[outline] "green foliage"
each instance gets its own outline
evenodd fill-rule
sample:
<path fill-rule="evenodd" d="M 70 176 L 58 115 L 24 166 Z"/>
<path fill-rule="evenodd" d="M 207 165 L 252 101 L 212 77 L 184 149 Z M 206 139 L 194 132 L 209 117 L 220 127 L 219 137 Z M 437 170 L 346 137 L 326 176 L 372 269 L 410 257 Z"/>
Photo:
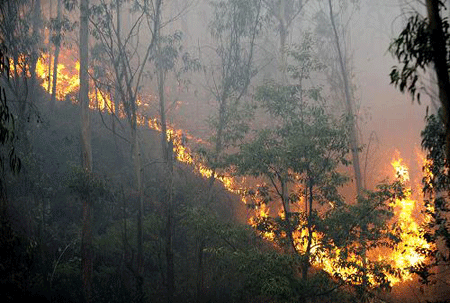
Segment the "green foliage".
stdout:
<path fill-rule="evenodd" d="M 426 284 L 436 283 L 436 279 L 434 269 L 437 266 L 449 266 L 450 262 L 450 223 L 449 219 L 450 209 L 450 204 L 446 194 L 450 189 L 450 179 L 448 167 L 448 159 L 446 159 L 446 134 L 445 125 L 442 120 L 442 109 L 437 114 L 428 116 L 426 126 L 422 133 L 422 146 L 427 152 L 427 161 L 423 168 L 426 173 L 423 180 L 424 188 L 424 192 L 427 198 L 425 202 L 426 209 L 425 213 L 432 219 L 424 226 L 425 232 L 424 238 L 434 247 L 430 249 L 422 249 L 420 253 L 430 258 L 429 263 L 420 264 L 412 270 L 420 277 L 422 282 Z"/>
<path fill-rule="evenodd" d="M 401 92 L 409 91 L 413 99 L 417 98 L 420 104 L 420 90 L 417 89 L 420 72 L 424 72 L 428 66 L 432 63 L 433 59 L 432 49 L 430 40 L 431 38 L 428 28 L 428 20 L 418 15 L 414 15 L 409 18 L 407 24 L 398 37 L 390 45 L 389 50 L 394 57 L 401 63 L 401 66 L 394 66 L 390 72 L 391 83 L 398 87 Z M 448 23 L 444 20 L 444 28 L 448 30 Z"/>
<path fill-rule="evenodd" d="M 300 44 L 296 44 L 293 48 L 288 51 L 288 55 L 294 60 L 294 64 L 288 66 L 287 70 L 290 75 L 292 79 L 300 81 L 309 79 L 312 73 L 324 70 L 327 67 L 313 54 L 317 46 L 314 37 L 311 33 L 307 32 L 304 35 Z"/>
<path fill-rule="evenodd" d="M 93 173 L 85 170 L 83 168 L 76 166 L 78 167 L 74 167 L 70 178 L 68 182 L 68 186 L 72 191 L 74 193 L 78 195 L 81 199 L 93 202 L 99 199 L 99 197 L 105 196 L 108 192 L 107 187 L 105 181 L 100 178 Z"/>

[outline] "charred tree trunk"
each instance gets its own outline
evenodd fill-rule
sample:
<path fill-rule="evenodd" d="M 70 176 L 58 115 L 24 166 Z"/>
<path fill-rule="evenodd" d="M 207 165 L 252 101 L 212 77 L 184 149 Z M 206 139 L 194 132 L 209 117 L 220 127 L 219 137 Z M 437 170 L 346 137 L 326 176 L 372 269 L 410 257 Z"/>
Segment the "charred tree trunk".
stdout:
<path fill-rule="evenodd" d="M 57 5 L 57 30 L 55 44 L 55 50 L 53 66 L 52 92 L 51 103 L 52 110 L 53 110 L 56 104 L 56 97 L 57 77 L 57 73 L 59 56 L 60 52 L 61 40 L 61 27 L 62 9 L 62 5 L 61 1 L 63 0 L 58 0 Z M 81 46 L 81 40 L 80 42 L 80 48 Z M 80 53 L 80 59 L 81 57 L 81 51 Z M 81 67 L 80 70 L 81 72 Z M 81 78 L 80 81 L 81 83 Z"/>
<path fill-rule="evenodd" d="M 88 40 L 89 36 L 88 27 L 89 0 L 81 0 L 80 5 L 80 94 L 81 116 L 81 160 L 84 171 L 89 175 L 92 170 L 92 158 L 91 143 L 90 124 L 89 101 L 89 90 L 88 67 L 89 58 L 88 57 Z M 92 207 L 90 199 L 83 200 L 83 217 L 82 240 L 82 246 L 81 250 L 82 258 L 82 274 L 83 292 L 87 303 L 92 302 L 93 261 L 92 240 Z"/>
<path fill-rule="evenodd" d="M 359 157 L 358 144 L 357 123 L 354 112 L 352 96 L 351 96 L 349 80 L 348 79 L 348 72 L 346 68 L 345 60 L 342 53 L 341 45 L 338 34 L 336 25 L 334 19 L 333 13 L 332 4 L 331 0 L 328 0 L 331 24 L 333 30 L 334 38 L 338 55 L 339 64 L 343 80 L 347 114 L 350 120 L 350 145 L 352 156 L 353 167 L 354 171 L 356 184 L 357 194 L 361 194 L 363 187 L 360 164 Z"/>

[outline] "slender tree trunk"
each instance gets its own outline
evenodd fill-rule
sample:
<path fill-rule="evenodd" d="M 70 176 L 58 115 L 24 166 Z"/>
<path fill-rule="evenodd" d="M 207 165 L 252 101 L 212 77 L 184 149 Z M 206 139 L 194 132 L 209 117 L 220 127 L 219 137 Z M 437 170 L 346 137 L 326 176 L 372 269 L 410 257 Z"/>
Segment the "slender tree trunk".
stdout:
<path fill-rule="evenodd" d="M 439 0 L 426 0 L 427 11 L 429 20 L 429 29 L 431 36 L 431 43 L 433 54 L 434 67 L 435 69 L 438 83 L 439 93 L 439 97 L 443 111 L 444 118 L 446 129 L 446 155 L 447 161 L 450 161 L 450 90 L 449 67 L 447 63 L 448 54 L 445 43 L 446 39 L 443 28 L 442 19 L 440 15 L 440 7 Z"/>
<path fill-rule="evenodd" d="M 116 63 L 117 67 L 116 67 L 118 75 L 116 75 L 116 86 L 114 98 L 114 113 L 118 118 L 119 114 L 120 95 L 117 88 L 121 86 L 122 84 L 123 79 L 122 60 L 121 55 L 122 57 L 122 53 L 120 50 Z M 116 28 L 118 44 L 120 46 L 122 45 L 121 38 L 121 4 L 121 0 L 116 0 Z M 113 118 L 113 129 L 115 129 L 115 123 Z"/>
<path fill-rule="evenodd" d="M 57 30 L 57 34 L 55 46 L 55 50 L 53 66 L 53 76 L 51 104 L 52 110 L 53 110 L 56 104 L 56 96 L 57 78 L 57 74 L 59 55 L 60 54 L 61 38 L 62 38 L 61 33 L 62 4 L 61 1 L 63 0 L 58 0 L 57 5 L 57 23 L 58 21 Z"/>
<path fill-rule="evenodd" d="M 306 190 L 309 190 L 307 202 L 308 206 L 306 210 L 307 216 L 307 223 L 308 237 L 307 246 L 305 252 L 305 259 L 303 265 L 302 273 L 302 277 L 305 281 L 306 280 L 308 276 L 308 272 L 310 265 L 311 250 L 312 244 L 312 228 L 313 224 L 312 220 L 313 200 L 313 187 L 314 185 L 313 180 L 310 176 L 309 180 L 308 189 Z"/>
<path fill-rule="evenodd" d="M 332 1 L 328 0 L 330 16 L 332 26 L 337 50 L 338 54 L 339 63 L 344 84 L 344 88 L 346 105 L 347 114 L 350 120 L 350 145 L 352 156 L 353 167 L 354 171 L 356 184 L 357 194 L 361 194 L 363 187 L 360 164 L 358 147 L 357 126 L 357 122 L 354 113 L 352 96 L 351 96 L 349 80 L 348 79 L 348 73 L 342 52 L 341 46 L 337 29 L 334 19 L 332 5 Z"/>
<path fill-rule="evenodd" d="M 89 0 L 81 0 L 80 3 L 80 95 L 81 117 L 81 139 L 82 167 L 87 174 L 90 174 L 92 170 L 92 158 L 91 143 L 90 124 L 89 101 L 89 90 L 88 67 L 89 63 L 88 52 L 88 38 L 89 40 L 88 25 Z M 82 274 L 83 290 L 86 303 L 92 302 L 93 259 L 92 242 L 92 207 L 90 199 L 83 200 L 83 217 L 82 240 L 82 246 L 81 250 L 82 258 Z"/>
<path fill-rule="evenodd" d="M 279 180 L 281 187 L 281 199 L 283 210 L 285 214 L 285 220 L 287 227 L 287 236 L 289 240 L 290 244 L 287 250 L 292 253 L 296 253 L 296 248 L 293 234 L 294 230 L 292 226 L 290 216 L 291 216 L 290 209 L 289 201 L 288 186 L 287 174 L 282 175 L 284 176 L 279 176 Z"/>
<path fill-rule="evenodd" d="M 48 55 L 48 75 L 47 92 L 51 93 L 50 92 L 51 90 L 51 86 L 52 80 L 51 82 L 52 68 L 52 45 L 51 41 L 52 31 L 51 26 L 48 31 L 48 39 L 47 43 Z M 53 4 L 53 0 L 50 0 L 49 3 L 49 13 L 48 20 L 51 20 L 52 16 Z"/>
<path fill-rule="evenodd" d="M 440 14 L 440 5 L 438 0 L 426 0 L 427 11 L 429 22 L 429 27 L 434 65 L 438 84 L 440 104 L 443 110 L 443 120 L 445 124 L 446 134 L 446 154 L 447 166 L 450 162 L 450 90 L 449 67 L 447 63 L 448 54 L 446 46 L 446 39 L 443 27 L 442 18 Z M 436 272 L 437 281 L 445 281 L 436 284 L 435 289 L 437 293 L 441 292 L 444 283 L 448 280 L 445 276 L 445 270 L 442 265 L 438 265 Z M 443 252 L 444 256 L 448 251 L 442 241 L 438 239 L 436 242 L 438 251 Z M 436 216 L 441 219 L 443 214 L 439 214 L 440 210 L 436 208 Z M 439 198 L 444 194 L 441 192 L 436 192 L 436 198 Z"/>
<path fill-rule="evenodd" d="M 173 221 L 174 216 L 173 199 L 173 181 L 173 142 L 169 140 L 168 149 L 168 164 L 167 164 L 169 171 L 169 194 L 167 204 L 167 213 L 166 234 L 166 248 L 167 270 L 167 302 L 170 303 L 174 302 L 175 281 L 174 272 L 174 264 L 173 241 L 173 234 L 174 230 Z"/>
<path fill-rule="evenodd" d="M 158 88 L 160 108 L 161 130 L 161 145 L 162 149 L 163 159 L 165 163 L 168 163 L 168 158 L 169 154 L 168 148 L 167 127 L 165 107 L 165 91 L 164 93 L 165 80 L 166 74 L 165 76 L 165 71 L 161 68 L 158 72 Z"/>
<path fill-rule="evenodd" d="M 144 269 L 143 246 L 143 198 L 142 175 L 142 169 L 140 149 L 137 133 L 137 119 L 136 106 L 134 101 L 134 107 L 132 103 L 133 120 L 131 125 L 132 151 L 132 160 L 134 168 L 135 188 L 138 195 L 139 202 L 137 218 L 137 290 L 138 302 L 143 302 L 144 296 L 143 284 L 144 280 Z"/>
<path fill-rule="evenodd" d="M 41 0 L 35 0 L 34 6 L 33 17 L 33 39 L 35 40 L 35 44 L 31 56 L 30 72 L 31 78 L 31 96 L 35 96 L 36 85 L 37 81 L 36 70 L 37 62 L 39 57 L 39 53 L 41 44 L 42 28 L 41 3 Z"/>
<path fill-rule="evenodd" d="M 173 203 L 173 143 L 172 138 L 167 138 L 167 125 L 165 107 L 165 90 L 164 92 L 165 85 L 166 73 L 162 67 L 158 72 L 158 89 L 160 105 L 161 131 L 161 146 L 163 155 L 163 159 L 167 166 L 168 182 L 168 196 L 166 204 L 166 259 L 167 293 L 167 302 L 172 303 L 174 298 L 173 296 L 174 292 L 174 268 L 173 245 L 173 218 L 174 214 Z"/>

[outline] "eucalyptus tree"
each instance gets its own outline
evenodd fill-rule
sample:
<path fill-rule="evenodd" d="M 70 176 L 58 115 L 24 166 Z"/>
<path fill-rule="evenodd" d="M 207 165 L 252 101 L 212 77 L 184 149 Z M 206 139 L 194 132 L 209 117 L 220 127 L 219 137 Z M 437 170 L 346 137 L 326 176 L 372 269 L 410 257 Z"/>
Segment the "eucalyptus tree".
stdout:
<path fill-rule="evenodd" d="M 84 0 L 80 2 L 80 33 L 79 31 L 80 43 L 79 49 L 80 55 L 80 90 L 81 124 L 81 165 L 87 176 L 91 173 L 93 164 L 92 159 L 91 137 L 89 103 L 89 78 L 88 74 L 89 60 L 89 49 L 88 45 L 89 41 L 89 22 L 88 18 L 89 12 L 89 0 Z M 92 200 L 88 197 L 84 197 L 83 202 L 83 214 L 82 245 L 81 249 L 82 257 L 82 270 L 83 292 L 87 303 L 92 301 L 93 265 L 92 230 Z M 54 81 L 53 93 L 52 98 L 54 98 L 56 82 Z M 57 54 L 55 54 L 55 63 L 57 63 Z M 53 76 L 56 80 L 56 69 Z M 58 6 L 62 5 L 59 0 Z"/>
<path fill-rule="evenodd" d="M 262 22 L 262 0 L 245 1 L 241 0 L 217 0 L 211 2 L 213 10 L 213 18 L 209 25 L 210 32 L 214 42 L 212 48 L 214 54 L 210 58 L 210 62 L 202 61 L 208 90 L 213 97 L 217 105 L 217 112 L 210 117 L 210 125 L 213 132 L 212 140 L 214 146 L 209 155 L 209 164 L 213 172 L 210 179 L 210 186 L 214 183 L 216 170 L 221 164 L 225 150 L 242 137 L 248 127 L 247 108 L 243 102 L 247 94 L 252 79 L 257 71 L 254 62 L 254 55 L 256 51 L 256 45 Z"/>
<path fill-rule="evenodd" d="M 399 61 L 399 65 L 392 68 L 390 75 L 391 83 L 395 85 L 401 92 L 406 92 L 410 93 L 413 99 L 420 102 L 421 93 L 421 89 L 418 85 L 428 67 L 432 66 L 436 73 L 440 104 L 442 108 L 443 119 L 447 129 L 450 129 L 448 125 L 450 120 L 450 104 L 449 55 L 450 51 L 448 45 L 449 24 L 447 19 L 443 16 L 449 5 L 445 2 L 434 0 L 427 0 L 425 3 L 428 15 L 424 16 L 417 11 L 409 17 L 405 26 L 389 47 L 391 54 Z M 446 158 L 450 159 L 450 131 L 447 131 L 447 138 L 446 143 L 447 149 Z"/>
<path fill-rule="evenodd" d="M 422 252 L 429 257 L 429 263 L 423 263 L 413 269 L 420 277 L 422 282 L 428 285 L 432 281 L 449 282 L 440 271 L 450 265 L 450 231 L 448 222 L 449 204 L 448 200 L 449 184 L 449 178 L 448 171 L 450 155 L 450 98 L 450 91 L 449 70 L 450 66 L 449 29 L 449 23 L 444 14 L 449 8 L 448 2 L 442 1 L 428 0 L 424 3 L 418 2 L 420 6 L 425 5 L 427 15 L 423 15 L 416 11 L 409 16 L 403 29 L 390 45 L 389 50 L 399 64 L 393 67 L 390 74 L 391 83 L 401 91 L 410 93 L 412 99 L 420 103 L 422 90 L 420 83 L 424 78 L 431 66 L 434 70 L 437 83 L 433 83 L 438 89 L 440 108 L 436 114 L 427 116 L 427 124 L 422 134 L 422 147 L 427 151 L 427 161 L 423 169 L 427 174 L 424 179 L 424 190 L 426 198 L 427 213 L 431 219 L 425 228 L 425 239 L 431 244 L 430 249 L 424 249 Z"/>
<path fill-rule="evenodd" d="M 364 180 L 361 169 L 360 158 L 360 154 L 361 145 L 358 132 L 358 117 L 356 116 L 357 106 L 355 98 L 354 85 L 352 82 L 352 76 L 351 59 L 349 55 L 349 45 L 346 39 L 350 33 L 348 26 L 348 21 L 345 20 L 347 14 L 353 10 L 358 9 L 358 0 L 354 1 L 348 0 L 332 1 L 327 0 L 323 1 L 319 1 L 320 9 L 315 13 L 316 27 L 316 33 L 322 41 L 323 48 L 322 52 L 322 56 L 328 67 L 327 72 L 327 80 L 334 95 L 335 100 L 340 110 L 344 111 L 352 122 L 350 146 L 351 150 L 353 168 L 357 194 L 361 194 L 364 187 Z"/>
<path fill-rule="evenodd" d="M 295 64 L 288 67 L 292 77 L 297 83 L 293 85 L 281 84 L 271 81 L 258 88 L 255 97 L 260 107 L 268 113 L 271 120 L 271 125 L 256 132 L 255 139 L 240 146 L 240 152 L 230 157 L 232 166 L 240 176 L 247 174 L 265 179 L 266 183 L 249 192 L 249 199 L 259 207 L 264 203 L 273 200 L 279 201 L 282 208 L 284 219 L 267 224 L 264 216 L 256 224 L 257 228 L 271 225 L 276 235 L 285 230 L 286 238 L 276 237 L 290 253 L 304 254 L 305 258 L 302 267 L 302 276 L 306 279 L 312 256 L 313 234 L 318 216 L 315 203 L 325 204 L 332 202 L 335 208 L 345 203 L 336 189 L 348 180 L 336 170 L 339 165 L 348 163 L 346 159 L 348 136 L 345 124 L 335 121 L 325 113 L 323 101 L 320 96 L 320 86 L 305 87 L 304 82 L 312 73 L 323 69 L 323 65 L 315 59 L 312 53 L 312 40 L 305 39 L 305 42 L 289 54 L 294 58 Z M 297 233 L 304 228 L 307 232 L 303 239 L 299 239 Z M 304 204 L 303 211 L 298 208 L 302 200 Z M 306 243 L 303 248 L 300 243 Z M 292 210 L 293 205 L 296 211 Z"/>
<path fill-rule="evenodd" d="M 26 121 L 26 112 L 31 103 L 29 99 L 34 98 L 29 92 L 30 87 L 28 81 L 29 74 L 34 75 L 35 63 L 39 49 L 38 22 L 29 22 L 38 19 L 36 6 L 31 0 L 22 0 L 18 1 L 6 0 L 0 8 L 0 39 L 5 48 L 4 52 L 8 57 L 10 67 L 8 76 L 13 76 L 7 81 L 3 81 L 3 85 L 7 90 L 8 95 L 14 98 L 15 102 L 11 103 L 12 108 L 16 113 L 18 117 L 18 132 L 22 138 L 26 136 L 24 129 Z M 5 73 L 1 77 L 4 80 Z"/>
<path fill-rule="evenodd" d="M 321 87 L 317 85 L 306 85 L 312 74 L 322 71 L 324 67 L 313 55 L 314 44 L 310 38 L 288 53 L 294 63 L 287 67 L 294 84 L 279 83 L 270 81 L 257 88 L 255 95 L 257 105 L 268 113 L 271 123 L 267 126 L 254 130 L 254 135 L 238 147 L 238 151 L 227 158 L 227 162 L 230 172 L 240 176 L 252 176 L 258 180 L 258 184 L 248 189 L 245 196 L 249 206 L 255 209 L 256 214 L 251 223 L 260 232 L 261 236 L 274 242 L 287 253 L 298 257 L 296 264 L 304 281 L 308 280 L 312 264 L 332 262 L 335 277 L 340 281 L 337 286 L 350 285 L 365 290 L 376 287 L 390 287 L 386 275 L 390 268 L 381 262 L 368 260 L 365 254 L 368 247 L 393 246 L 396 238 L 388 229 L 387 221 L 392 217 L 392 211 L 386 202 L 393 199 L 400 192 L 398 184 L 380 186 L 376 191 L 362 193 L 355 203 L 348 203 L 341 194 L 339 189 L 348 182 L 349 177 L 342 173 L 342 168 L 350 164 L 349 152 L 351 130 L 347 116 L 336 117 L 330 113 L 328 105 L 321 96 Z M 342 274 L 341 270 L 351 272 L 349 275 Z M 373 277 L 369 284 L 369 276 Z"/>
<path fill-rule="evenodd" d="M 279 66 L 282 72 L 283 80 L 288 80 L 286 71 L 287 65 L 286 59 L 287 47 L 286 43 L 290 32 L 296 23 L 294 22 L 304 9 L 309 0 L 263 0 L 264 5 L 268 11 L 268 15 L 275 20 L 277 24 L 276 29 L 279 33 L 279 47 L 280 59 Z"/>
<path fill-rule="evenodd" d="M 143 301 L 143 276 L 144 270 L 143 247 L 143 211 L 144 197 L 142 181 L 142 175 L 143 167 L 138 132 L 138 95 L 141 91 L 149 63 L 155 57 L 161 18 L 162 0 L 148 1 L 135 1 L 134 9 L 135 18 L 125 31 L 125 27 L 120 25 L 120 16 L 116 16 L 120 13 L 120 1 L 111 2 L 102 0 L 92 8 L 91 22 L 93 26 L 93 34 L 98 42 L 97 51 L 107 63 L 108 69 L 105 86 L 114 89 L 114 95 L 119 99 L 130 128 L 130 137 L 128 141 L 131 146 L 131 157 L 133 165 L 134 185 L 134 190 L 138 193 L 139 203 L 137 222 L 137 263 L 135 273 L 137 279 L 138 299 Z M 142 32 L 144 28 L 148 37 L 141 39 Z"/>
<path fill-rule="evenodd" d="M 219 169 L 223 168 L 226 151 L 238 141 L 242 139 L 248 129 L 249 118 L 251 114 L 251 109 L 245 101 L 251 82 L 257 71 L 254 60 L 263 17 L 263 5 L 262 0 L 215 0 L 210 2 L 212 10 L 212 18 L 208 27 L 212 40 L 211 44 L 200 47 L 200 61 L 203 68 L 205 83 L 205 87 L 212 97 L 214 101 L 215 108 L 208 120 L 212 134 L 211 139 L 212 145 L 210 149 L 201 151 L 205 156 L 207 164 L 211 169 L 211 175 L 209 179 L 208 192 L 203 205 L 208 208 L 214 198 L 213 187 Z M 201 238 L 197 253 L 197 301 L 202 301 L 203 290 L 203 259 L 205 240 Z"/>

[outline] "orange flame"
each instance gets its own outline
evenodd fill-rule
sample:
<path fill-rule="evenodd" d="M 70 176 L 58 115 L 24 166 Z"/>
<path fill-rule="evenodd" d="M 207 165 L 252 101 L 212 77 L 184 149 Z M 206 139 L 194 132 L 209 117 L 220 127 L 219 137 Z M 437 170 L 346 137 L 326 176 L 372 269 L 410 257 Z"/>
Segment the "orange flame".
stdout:
<path fill-rule="evenodd" d="M 383 259 L 401 272 L 404 280 L 413 279 L 408 271 L 410 267 L 424 261 L 424 257 L 417 253 L 417 248 L 428 248 L 428 244 L 423 238 L 419 225 L 428 219 L 423 217 L 421 223 L 414 216 L 417 211 L 417 200 L 422 198 L 417 194 L 418 198 L 414 199 L 410 184 L 403 199 L 396 199 L 391 206 L 395 209 L 395 220 L 401 231 L 400 241 L 394 250 L 382 254 L 374 252 L 368 254 L 368 258 Z M 167 137 L 174 142 L 174 153 L 178 161 L 192 166 L 197 173 L 206 178 L 214 177 L 221 182 L 226 189 L 241 196 L 241 200 L 245 203 L 243 186 L 245 179 L 239 182 L 235 178 L 225 175 L 220 175 L 195 158 L 192 151 L 186 144 L 186 139 L 200 141 L 190 136 L 185 132 L 169 125 L 167 129 Z M 56 98 L 63 101 L 68 95 L 77 92 L 79 85 L 79 64 L 74 57 L 67 56 L 66 52 L 61 52 L 61 61 L 58 65 L 58 78 Z M 317 256 L 312 265 L 318 266 L 330 274 L 339 274 L 344 280 L 356 273 L 357 268 L 343 268 L 339 265 L 337 256 L 341 253 L 337 248 L 329 255 L 317 252 L 317 248 L 322 236 L 317 233 L 313 233 L 312 254 Z M 90 92 L 91 107 L 114 112 L 114 104 L 111 100 L 109 94 L 96 88 Z M 54 77 L 48 73 L 50 63 L 50 70 L 52 70 L 48 55 L 44 54 L 38 62 L 36 71 L 40 78 L 42 85 L 46 90 Z M 403 164 L 403 160 L 398 156 L 391 163 L 394 169 L 396 178 L 405 185 L 411 183 L 407 166 Z M 299 229 L 294 231 L 294 242 L 297 251 L 304 251 L 306 246 L 305 240 L 308 236 L 306 229 Z M 250 218 L 249 223 L 254 226 L 259 218 L 268 218 L 270 209 L 264 204 L 257 207 L 254 217 Z M 139 116 L 138 123 L 161 132 L 160 122 L 155 118 L 147 118 Z M 369 259 L 363 260 L 354 255 L 349 255 L 348 260 L 362 266 Z M 275 241 L 275 234 L 271 232 L 263 232 L 262 237 L 270 241 Z M 392 284 L 401 283 L 401 279 L 386 273 Z M 372 282 L 373 277 L 366 277 Z M 139 99 L 140 104 L 146 104 Z"/>

